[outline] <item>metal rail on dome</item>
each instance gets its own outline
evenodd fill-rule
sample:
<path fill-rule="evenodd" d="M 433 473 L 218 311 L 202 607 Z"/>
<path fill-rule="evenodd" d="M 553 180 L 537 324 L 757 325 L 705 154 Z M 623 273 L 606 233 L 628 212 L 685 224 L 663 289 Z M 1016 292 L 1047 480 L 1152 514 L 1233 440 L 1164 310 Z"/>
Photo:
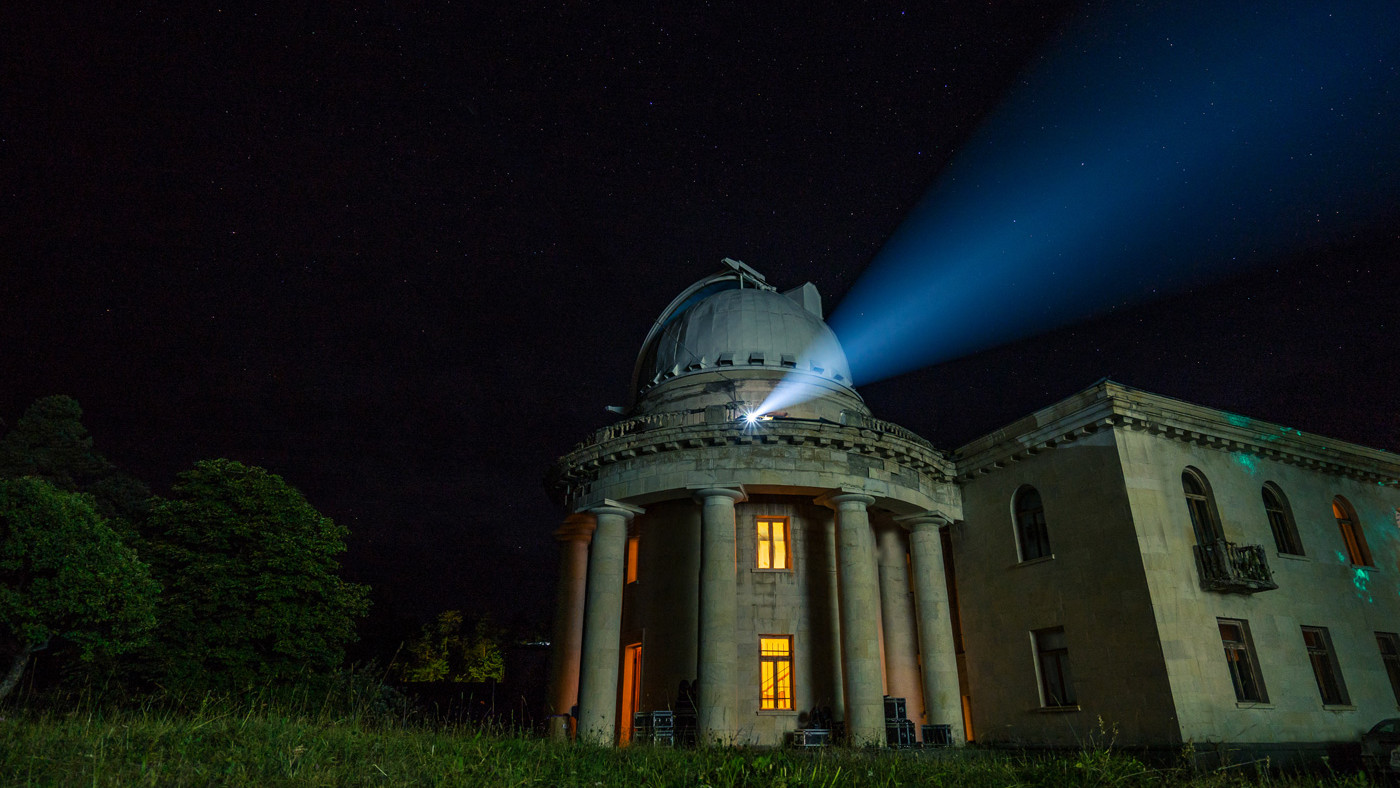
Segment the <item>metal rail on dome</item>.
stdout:
<path fill-rule="evenodd" d="M 685 289 L 669 303 L 653 324 L 641 346 L 641 350 L 634 365 L 630 395 L 634 403 L 641 386 L 641 373 L 647 352 L 654 340 L 676 316 L 684 311 L 683 307 L 689 307 L 690 301 L 708 289 L 713 288 L 715 293 L 722 289 L 733 289 L 735 285 L 724 288 L 722 283 L 735 282 L 738 289 L 742 289 L 747 281 L 755 289 L 776 291 L 776 287 L 767 283 L 766 278 L 754 268 L 742 262 L 726 257 L 721 261 L 728 270 L 719 271 L 700 280 Z"/>

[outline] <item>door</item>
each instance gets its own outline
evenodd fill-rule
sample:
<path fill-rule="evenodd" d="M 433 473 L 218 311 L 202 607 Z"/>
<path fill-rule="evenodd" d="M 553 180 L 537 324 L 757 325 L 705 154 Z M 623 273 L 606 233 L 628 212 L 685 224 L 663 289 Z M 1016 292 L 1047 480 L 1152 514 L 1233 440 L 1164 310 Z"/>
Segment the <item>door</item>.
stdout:
<path fill-rule="evenodd" d="M 642 646 L 640 642 L 626 646 L 624 652 L 621 701 L 620 730 L 619 743 L 625 745 L 631 741 L 633 733 L 634 714 L 639 711 Z"/>

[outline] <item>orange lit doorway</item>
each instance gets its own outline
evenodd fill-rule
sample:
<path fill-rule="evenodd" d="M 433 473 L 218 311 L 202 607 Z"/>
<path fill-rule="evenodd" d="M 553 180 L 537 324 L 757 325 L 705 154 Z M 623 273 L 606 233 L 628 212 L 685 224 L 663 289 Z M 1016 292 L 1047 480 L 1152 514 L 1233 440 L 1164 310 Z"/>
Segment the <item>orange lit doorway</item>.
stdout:
<path fill-rule="evenodd" d="M 972 724 L 971 702 L 970 695 L 962 695 L 962 710 L 964 725 L 965 739 L 970 742 L 975 740 Z"/>
<path fill-rule="evenodd" d="M 642 649 L 641 643 L 626 645 L 623 664 L 620 743 L 624 745 L 632 740 L 634 715 L 639 710 Z"/>

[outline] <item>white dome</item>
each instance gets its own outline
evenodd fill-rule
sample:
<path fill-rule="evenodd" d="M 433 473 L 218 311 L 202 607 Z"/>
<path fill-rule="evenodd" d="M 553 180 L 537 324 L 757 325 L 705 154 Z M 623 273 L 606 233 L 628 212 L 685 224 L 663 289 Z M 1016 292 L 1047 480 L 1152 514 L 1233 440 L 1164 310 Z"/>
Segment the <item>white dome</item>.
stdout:
<path fill-rule="evenodd" d="M 728 289 L 704 296 L 690 304 L 680 304 L 673 313 L 663 315 L 649 342 L 642 348 L 637 367 L 637 394 L 671 378 L 704 372 L 747 369 L 793 370 L 814 374 L 849 388 L 852 384 L 847 358 L 833 332 L 819 316 L 819 298 L 810 284 L 784 295 L 768 288 L 742 287 L 741 282 L 731 281 Z"/>

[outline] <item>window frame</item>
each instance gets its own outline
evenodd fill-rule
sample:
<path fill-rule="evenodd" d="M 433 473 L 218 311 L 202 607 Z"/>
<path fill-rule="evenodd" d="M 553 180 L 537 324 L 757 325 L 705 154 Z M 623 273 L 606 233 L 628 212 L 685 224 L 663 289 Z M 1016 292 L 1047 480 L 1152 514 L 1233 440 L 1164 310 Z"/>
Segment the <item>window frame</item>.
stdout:
<path fill-rule="evenodd" d="M 1305 647 L 1321 697 L 1324 706 L 1350 706 L 1350 698 L 1336 656 L 1336 652 L 1327 627 L 1302 625 L 1301 630 Z M 1329 698 L 1329 683 L 1331 692 Z"/>
<path fill-rule="evenodd" d="M 1067 637 L 1063 626 L 1032 630 L 1031 636 L 1041 708 L 1046 709 L 1077 708 L 1078 702 L 1068 655 Z M 1057 684 L 1064 697 L 1056 698 L 1053 684 Z M 1054 646 L 1046 641 L 1057 635 L 1060 642 Z"/>
<path fill-rule="evenodd" d="M 1183 470 L 1181 476 L 1183 494 L 1196 539 L 1198 545 L 1214 544 L 1226 540 L 1211 486 L 1208 480 L 1200 470 L 1187 465 Z M 1191 490 L 1192 483 L 1198 487 L 1199 491 Z"/>
<path fill-rule="evenodd" d="M 759 712 L 790 712 L 796 709 L 795 695 L 794 658 L 794 637 L 789 634 L 759 634 L 758 639 L 759 679 Z M 783 643 L 782 650 L 770 652 L 770 644 Z M 772 686 L 771 691 L 764 685 L 772 675 Z M 786 698 L 783 697 L 782 689 L 786 689 Z M 772 665 L 771 672 L 767 669 Z M 785 666 L 786 674 L 782 673 Z"/>
<path fill-rule="evenodd" d="M 760 515 L 755 518 L 754 534 L 756 539 L 755 560 L 754 568 L 758 571 L 770 572 L 792 572 L 792 537 L 790 516 Z M 771 536 L 778 531 L 772 526 L 780 526 L 782 540 L 776 540 Z M 763 527 L 767 523 L 769 536 L 765 538 Z M 779 555 L 776 545 L 780 543 L 782 549 Z M 774 565 L 780 557 L 782 562 L 781 566 Z M 763 566 L 766 558 L 768 565 Z"/>
<path fill-rule="evenodd" d="M 1335 495 L 1332 501 L 1333 514 L 1339 528 L 1348 559 L 1353 566 L 1374 567 L 1372 556 L 1365 538 L 1364 530 L 1353 506 L 1343 495 Z"/>
<path fill-rule="evenodd" d="M 1017 551 L 1018 563 L 1054 557 L 1048 534 L 1048 527 L 1044 509 L 1044 498 L 1035 487 L 1027 484 L 1020 487 L 1012 497 L 1012 514 Z M 1023 503 L 1033 495 L 1036 506 L 1032 507 L 1025 507 Z M 1029 548 L 1033 543 L 1035 554 Z"/>
<path fill-rule="evenodd" d="M 1376 636 L 1377 643 L 1383 666 L 1388 676 L 1397 705 L 1400 705 L 1400 633 L 1384 632 L 1374 632 Z"/>
<path fill-rule="evenodd" d="M 1276 483 L 1268 481 L 1261 488 L 1261 497 L 1263 501 L 1266 517 L 1274 537 L 1276 550 L 1279 555 L 1306 556 L 1287 497 Z M 1274 499 L 1271 507 L 1270 498 Z"/>
<path fill-rule="evenodd" d="M 633 533 L 629 535 L 627 539 L 625 561 L 625 585 L 630 585 L 638 582 L 638 567 L 640 534 Z"/>
<path fill-rule="evenodd" d="M 1241 619 L 1216 618 L 1226 661 L 1237 701 L 1241 703 L 1269 703 L 1268 696 L 1247 620 Z M 1226 627 L 1236 627 L 1239 631 L 1239 638 L 1235 640 L 1227 639 Z M 1255 697 L 1250 697 L 1251 683 Z"/>

